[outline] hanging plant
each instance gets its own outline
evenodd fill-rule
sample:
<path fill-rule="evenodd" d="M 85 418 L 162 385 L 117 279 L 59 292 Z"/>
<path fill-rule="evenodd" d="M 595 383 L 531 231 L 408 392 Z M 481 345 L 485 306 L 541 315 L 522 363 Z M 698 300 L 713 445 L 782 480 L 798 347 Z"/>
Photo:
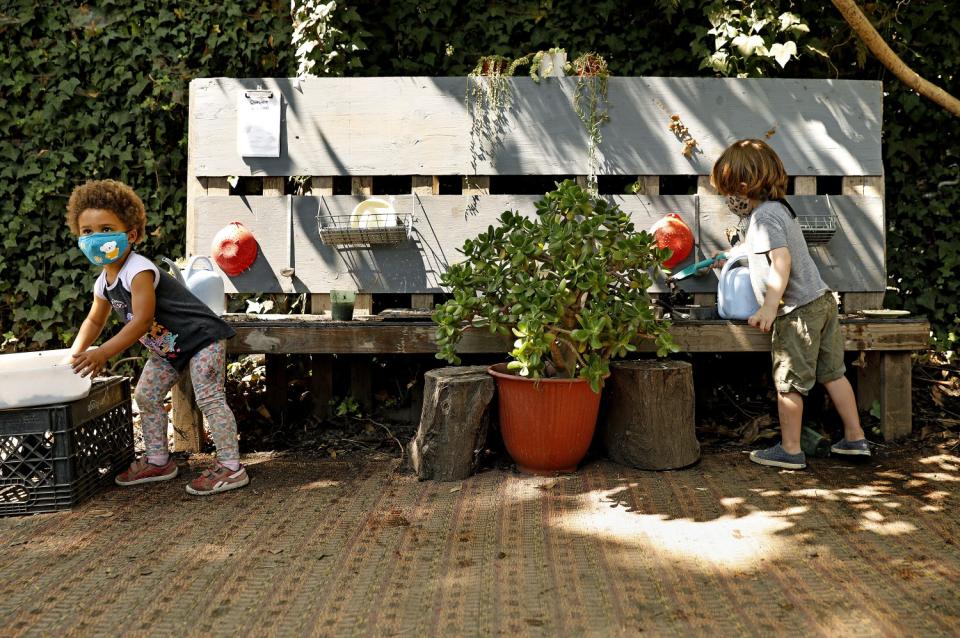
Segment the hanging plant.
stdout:
<path fill-rule="evenodd" d="M 516 59 L 509 65 L 507 75 L 511 76 L 515 75 L 517 69 L 525 65 L 530 65 L 530 77 L 536 82 L 540 81 L 536 71 L 543 52 L 536 52 L 538 53 L 527 54 Z"/>
<path fill-rule="evenodd" d="M 469 81 L 468 104 L 474 107 L 470 110 L 475 113 L 488 110 L 501 111 L 509 105 L 510 97 L 509 85 L 505 78 L 512 75 L 513 69 L 508 58 L 500 55 L 482 56 L 468 76 L 478 79 Z"/>
<path fill-rule="evenodd" d="M 545 51 L 541 50 L 518 58 L 511 63 L 507 75 L 512 76 L 519 67 L 529 64 L 529 75 L 535 83 L 539 83 L 542 78 L 549 77 L 563 77 L 569 65 L 566 60 L 566 51 L 562 48 L 555 47 Z"/>
<path fill-rule="evenodd" d="M 509 75 L 508 71 L 510 63 L 507 57 L 500 55 L 490 55 L 481 57 L 477 64 L 470 75 L 477 76 L 495 77 Z"/>
<path fill-rule="evenodd" d="M 606 61 L 598 54 L 590 52 L 583 54 L 574 60 L 571 66 L 574 73 L 578 77 L 574 95 L 574 110 L 585 126 L 588 137 L 588 187 L 592 193 L 597 193 L 598 148 L 602 140 L 600 129 L 603 124 L 609 120 L 608 106 L 607 80 L 610 75 Z"/>
<path fill-rule="evenodd" d="M 471 152 L 475 169 L 477 160 L 484 157 L 483 144 L 484 140 L 489 140 L 491 152 L 499 137 L 498 133 L 503 127 L 506 111 L 509 107 L 511 99 L 510 86 L 506 78 L 512 75 L 515 66 L 511 65 L 509 59 L 500 55 L 488 55 L 480 58 L 474 68 L 469 74 L 467 85 L 466 105 L 471 117 Z"/>

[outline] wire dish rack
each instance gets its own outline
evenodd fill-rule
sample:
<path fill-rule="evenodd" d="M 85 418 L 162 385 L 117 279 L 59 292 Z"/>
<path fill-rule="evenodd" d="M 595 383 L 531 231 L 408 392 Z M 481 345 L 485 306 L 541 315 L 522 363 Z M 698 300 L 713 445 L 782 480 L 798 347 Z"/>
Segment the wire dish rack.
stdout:
<path fill-rule="evenodd" d="M 803 236 L 808 245 L 820 245 L 827 244 L 836 233 L 838 226 L 838 221 L 836 215 L 830 214 L 828 215 L 798 215 L 797 219 L 802 231 Z"/>
<path fill-rule="evenodd" d="M 331 246 L 352 246 L 395 245 L 410 238 L 413 230 L 413 213 L 403 214 L 393 210 L 373 210 L 365 212 L 363 216 L 359 218 L 351 214 L 332 214 L 322 197 L 316 217 L 319 236 L 322 243 Z"/>
<path fill-rule="evenodd" d="M 807 245 L 824 245 L 829 243 L 839 228 L 839 221 L 830 196 L 825 195 L 827 214 L 799 215 L 796 217 Z"/>

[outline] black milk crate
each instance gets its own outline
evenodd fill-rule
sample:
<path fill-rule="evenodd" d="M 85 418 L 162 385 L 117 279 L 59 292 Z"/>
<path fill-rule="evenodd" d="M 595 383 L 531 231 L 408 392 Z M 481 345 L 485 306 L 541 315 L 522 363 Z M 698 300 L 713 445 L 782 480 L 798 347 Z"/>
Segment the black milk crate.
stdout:
<path fill-rule="evenodd" d="M 129 466 L 134 456 L 130 382 L 124 376 L 95 380 L 88 396 L 71 402 L 18 409 L 0 410 L 0 516 L 29 514 L 69 509 L 112 482 L 117 473 Z"/>

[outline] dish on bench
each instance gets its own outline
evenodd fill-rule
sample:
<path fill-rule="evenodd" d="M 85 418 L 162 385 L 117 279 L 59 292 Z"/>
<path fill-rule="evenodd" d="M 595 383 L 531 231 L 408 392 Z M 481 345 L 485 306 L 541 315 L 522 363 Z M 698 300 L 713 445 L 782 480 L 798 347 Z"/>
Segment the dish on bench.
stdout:
<path fill-rule="evenodd" d="M 910 312 L 906 310 L 888 309 L 864 309 L 859 312 L 867 317 L 884 318 L 892 318 L 909 316 Z"/>

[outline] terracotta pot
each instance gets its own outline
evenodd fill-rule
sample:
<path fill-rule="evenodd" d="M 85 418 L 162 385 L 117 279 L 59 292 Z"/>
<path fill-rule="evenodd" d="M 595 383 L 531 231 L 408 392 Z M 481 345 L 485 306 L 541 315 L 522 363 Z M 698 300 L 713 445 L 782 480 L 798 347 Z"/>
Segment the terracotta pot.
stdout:
<path fill-rule="evenodd" d="M 536 381 L 508 373 L 505 363 L 492 366 L 488 370 L 497 383 L 500 426 L 506 448 L 521 471 L 533 474 L 551 474 L 559 472 L 573 472 L 588 450 L 595 430 L 601 394 L 592 391 L 588 382 L 582 379 L 541 379 Z"/>
<path fill-rule="evenodd" d="M 507 70 L 507 62 L 503 60 L 484 60 L 481 69 L 481 75 L 488 76 L 497 75 L 501 75 Z"/>
<path fill-rule="evenodd" d="M 587 77 L 599 75 L 602 67 L 600 61 L 595 58 L 588 58 L 583 65 L 578 71 L 578 75 L 581 77 Z"/>

